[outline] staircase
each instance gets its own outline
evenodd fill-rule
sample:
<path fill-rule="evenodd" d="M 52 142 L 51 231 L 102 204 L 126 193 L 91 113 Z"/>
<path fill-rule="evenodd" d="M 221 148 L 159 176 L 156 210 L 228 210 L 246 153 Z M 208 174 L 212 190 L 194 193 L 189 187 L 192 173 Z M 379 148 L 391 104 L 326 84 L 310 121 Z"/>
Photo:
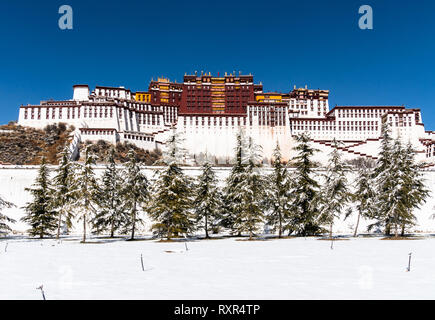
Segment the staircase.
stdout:
<path fill-rule="evenodd" d="M 377 140 L 379 139 L 368 139 L 367 140 L 361 141 L 350 141 L 354 143 L 346 146 L 338 146 L 337 149 L 343 151 L 343 152 L 351 155 L 355 155 L 367 158 L 368 159 L 376 160 L 378 158 L 362 152 L 361 152 L 353 150 L 350 148 L 355 148 L 360 146 L 366 144 L 368 140 L 371 140 L 369 141 Z M 315 143 L 316 143 L 333 148 L 334 148 L 332 140 L 311 140 Z"/>

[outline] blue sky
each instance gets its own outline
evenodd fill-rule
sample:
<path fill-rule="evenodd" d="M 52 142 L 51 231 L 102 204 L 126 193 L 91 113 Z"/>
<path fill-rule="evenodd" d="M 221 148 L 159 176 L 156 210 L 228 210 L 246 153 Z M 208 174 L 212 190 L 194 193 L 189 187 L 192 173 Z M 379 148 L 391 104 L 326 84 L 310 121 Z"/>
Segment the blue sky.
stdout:
<path fill-rule="evenodd" d="M 265 90 L 287 92 L 297 85 L 330 90 L 330 105 L 405 105 L 409 107 L 421 108 L 426 129 L 435 129 L 435 115 L 433 111 L 435 87 L 435 3 L 431 1 L 402 2 L 389 0 L 369 1 L 361 0 L 331 1 L 203 1 L 108 1 L 92 0 L 22 1 L 1 1 L 0 9 L 0 123 L 17 120 L 19 104 L 36 103 L 45 99 L 71 99 L 73 84 L 124 86 L 133 90 L 146 90 L 150 79 L 165 76 L 180 82 L 184 74 L 202 70 L 214 73 L 235 70 L 254 74 L 256 82 L 262 82 Z M 74 30 L 66 31 L 58 29 L 58 8 L 65 3 L 74 9 Z M 359 30 L 358 25 L 358 8 L 365 4 L 373 6 L 374 30 Z"/>

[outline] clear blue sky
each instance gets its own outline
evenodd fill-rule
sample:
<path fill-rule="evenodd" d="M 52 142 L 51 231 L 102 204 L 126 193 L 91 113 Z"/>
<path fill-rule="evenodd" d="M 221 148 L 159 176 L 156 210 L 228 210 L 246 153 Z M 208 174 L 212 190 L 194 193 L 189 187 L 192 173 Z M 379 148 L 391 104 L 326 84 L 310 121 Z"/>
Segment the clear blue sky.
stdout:
<path fill-rule="evenodd" d="M 330 90 L 330 105 L 405 105 L 409 107 L 421 108 L 426 129 L 435 129 L 434 95 L 435 91 L 435 1 L 396 1 L 390 0 L 368 1 L 363 0 L 295 1 L 196 1 L 131 1 L 70 0 L 54 1 L 5 1 L 0 2 L 0 123 L 17 120 L 19 104 L 36 103 L 45 99 L 71 99 L 73 85 L 78 83 L 118 86 L 122 85 L 133 90 L 146 90 L 150 79 L 163 75 L 181 82 L 184 73 L 205 70 L 213 73 L 237 70 L 254 74 L 256 82 L 262 82 L 265 90 L 287 92 L 295 85 Z M 74 28 L 71 32 L 58 29 L 58 8 L 64 4 L 70 4 L 74 11 Z M 374 13 L 374 30 L 359 30 L 358 25 L 358 7 L 365 4 L 371 5 Z"/>

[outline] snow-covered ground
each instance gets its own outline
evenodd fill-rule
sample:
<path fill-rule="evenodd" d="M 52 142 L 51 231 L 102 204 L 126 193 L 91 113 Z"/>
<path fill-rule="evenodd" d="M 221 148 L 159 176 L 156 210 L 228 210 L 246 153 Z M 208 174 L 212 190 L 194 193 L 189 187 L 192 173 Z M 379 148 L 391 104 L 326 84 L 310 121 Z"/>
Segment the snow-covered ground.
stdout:
<path fill-rule="evenodd" d="M 59 243 L 54 240 L 0 239 L 0 299 L 41 299 L 41 291 L 36 289 L 42 284 L 47 299 L 261 299 L 435 299 L 435 238 L 428 236 L 419 240 L 384 241 L 379 238 L 361 238 L 335 242 L 331 251 L 329 241 L 320 241 L 315 238 L 300 238 L 260 241 L 238 241 L 234 238 L 217 240 L 200 240 L 187 242 L 187 252 L 184 242 L 158 242 L 154 240 L 136 241 L 90 239 L 95 243 L 81 244 L 78 239 L 65 239 Z M 411 271 L 407 271 L 409 252 L 412 252 Z M 143 258 L 145 271 L 141 269 L 141 254 Z"/>

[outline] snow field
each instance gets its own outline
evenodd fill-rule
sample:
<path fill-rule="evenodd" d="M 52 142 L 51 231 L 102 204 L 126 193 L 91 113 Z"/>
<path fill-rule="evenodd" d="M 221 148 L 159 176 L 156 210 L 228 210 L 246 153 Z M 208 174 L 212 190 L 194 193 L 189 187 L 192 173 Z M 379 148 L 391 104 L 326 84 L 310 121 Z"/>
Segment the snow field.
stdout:
<path fill-rule="evenodd" d="M 330 241 L 320 241 L 312 237 L 261 241 L 237 241 L 233 238 L 228 239 L 188 241 L 188 252 L 183 242 L 134 241 L 91 239 L 93 243 L 83 244 L 76 238 L 63 239 L 60 244 L 55 240 L 4 239 L 0 241 L 0 299 L 43 299 L 40 290 L 35 289 L 42 284 L 47 300 L 62 299 L 286 299 L 435 299 L 435 255 L 433 250 L 435 239 L 430 237 L 414 240 L 385 241 L 378 238 L 360 238 L 334 242 L 334 249 L 330 250 Z M 411 271 L 407 273 L 408 255 L 412 251 Z M 146 272 L 142 270 L 140 258 L 142 253 Z M 7 252 L 3 250 L 8 242 Z"/>

